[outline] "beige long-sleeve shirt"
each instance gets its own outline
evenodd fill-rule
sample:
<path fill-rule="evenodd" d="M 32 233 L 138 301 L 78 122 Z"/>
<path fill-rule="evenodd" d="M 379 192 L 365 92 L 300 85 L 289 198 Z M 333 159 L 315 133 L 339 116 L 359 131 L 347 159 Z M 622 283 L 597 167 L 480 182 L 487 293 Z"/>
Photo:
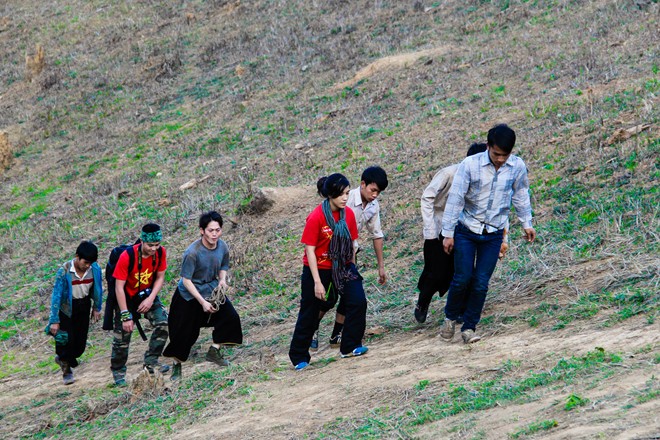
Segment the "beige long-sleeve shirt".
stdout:
<path fill-rule="evenodd" d="M 458 164 L 454 164 L 438 171 L 424 191 L 421 198 L 421 209 L 423 221 L 423 231 L 424 239 L 438 239 L 442 229 L 442 220 L 444 213 L 445 207 L 454 176 L 458 168 Z"/>

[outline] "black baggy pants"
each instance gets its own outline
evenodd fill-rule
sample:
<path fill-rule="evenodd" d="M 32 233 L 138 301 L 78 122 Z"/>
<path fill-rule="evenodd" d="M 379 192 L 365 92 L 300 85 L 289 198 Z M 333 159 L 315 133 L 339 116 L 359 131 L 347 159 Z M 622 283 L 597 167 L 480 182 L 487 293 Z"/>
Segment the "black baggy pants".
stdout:
<path fill-rule="evenodd" d="M 83 299 L 72 299 L 72 313 L 70 318 L 61 312 L 59 313 L 60 325 L 60 329 L 68 333 L 68 341 L 66 345 L 62 345 L 56 344 L 56 353 L 59 357 L 61 361 L 67 362 L 71 368 L 76 368 L 79 364 L 77 359 L 84 353 L 86 346 L 90 321 L 91 305 L 91 298 L 88 296 Z"/>
<path fill-rule="evenodd" d="M 181 361 L 187 361 L 192 348 L 199 336 L 201 328 L 208 327 L 213 327 L 212 337 L 213 343 L 225 345 L 240 345 L 243 341 L 241 322 L 238 314 L 228 298 L 224 304 L 220 306 L 218 311 L 210 314 L 203 311 L 201 304 L 196 299 L 185 300 L 177 290 L 173 296 L 168 318 L 169 342 L 162 355 L 166 357 L 173 357 Z"/>
<path fill-rule="evenodd" d="M 418 305 L 423 310 L 428 308 L 434 294 L 438 292 L 441 298 L 448 290 L 454 274 L 454 257 L 453 252 L 449 255 L 445 253 L 443 246 L 443 238 L 441 235 L 439 239 L 424 240 L 424 267 L 417 286 L 419 290 Z"/>
<path fill-rule="evenodd" d="M 337 300 L 336 291 L 330 284 L 332 280 L 332 270 L 319 270 L 319 275 L 331 301 L 321 301 L 314 295 L 314 281 L 309 266 L 304 266 L 301 278 L 301 296 L 300 309 L 290 346 L 289 355 L 291 361 L 295 366 L 301 362 L 310 362 L 311 358 L 309 351 L 310 344 L 318 325 L 319 311 L 333 308 Z M 350 268 L 356 279 L 346 282 L 341 293 L 345 307 L 345 320 L 340 349 L 341 353 L 349 353 L 362 344 L 366 326 L 366 318 L 367 302 L 362 283 L 362 278 L 359 274 L 355 265 L 351 263 Z"/>

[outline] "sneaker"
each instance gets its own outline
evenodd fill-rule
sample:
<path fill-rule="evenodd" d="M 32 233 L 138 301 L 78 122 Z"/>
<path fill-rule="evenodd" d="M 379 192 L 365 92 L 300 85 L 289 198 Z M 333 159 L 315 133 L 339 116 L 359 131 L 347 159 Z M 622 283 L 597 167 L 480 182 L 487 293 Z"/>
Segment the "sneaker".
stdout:
<path fill-rule="evenodd" d="M 172 369 L 171 380 L 173 381 L 177 381 L 181 379 L 182 377 L 182 364 L 180 363 L 174 363 Z"/>
<path fill-rule="evenodd" d="M 66 371 L 63 375 L 63 381 L 64 385 L 70 385 L 74 383 L 75 381 L 72 370 L 69 369 L 67 373 Z"/>
<path fill-rule="evenodd" d="M 414 310 L 414 316 L 417 322 L 419 323 L 423 323 L 427 320 L 428 307 L 424 309 L 423 309 L 417 304 Z"/>
<path fill-rule="evenodd" d="M 341 337 L 342 337 L 341 333 L 332 337 L 331 337 L 329 341 L 330 347 L 335 348 L 339 348 L 339 347 L 341 343 Z"/>
<path fill-rule="evenodd" d="M 294 369 L 298 371 L 302 370 L 309 366 L 309 363 L 304 361 L 302 362 L 301 362 L 296 365 L 295 365 Z"/>
<path fill-rule="evenodd" d="M 455 331 L 456 321 L 445 318 L 444 324 L 441 330 L 440 335 L 441 338 L 446 341 L 451 341 L 453 338 Z"/>
<path fill-rule="evenodd" d="M 215 346 L 210 346 L 208 351 L 206 355 L 206 361 L 212 362 L 222 367 L 225 367 L 229 365 L 229 362 L 224 358 L 222 353 L 220 349 L 213 347 Z"/>
<path fill-rule="evenodd" d="M 166 373 L 170 370 L 170 366 L 165 364 L 157 365 L 151 365 L 145 364 L 144 363 L 143 368 L 148 371 L 148 373 L 153 375 L 155 371 L 155 367 L 158 367 L 158 371 L 162 374 Z"/>
<path fill-rule="evenodd" d="M 481 340 L 481 336 L 480 336 L 472 329 L 468 329 L 466 330 L 461 332 L 461 335 L 463 340 L 465 344 L 469 344 L 477 342 Z"/>
<path fill-rule="evenodd" d="M 368 347 L 364 346 L 359 346 L 349 353 L 345 354 L 342 353 L 341 356 L 342 358 L 355 357 L 363 355 L 367 353 L 368 349 Z"/>
<path fill-rule="evenodd" d="M 310 345 L 310 350 L 315 351 L 319 350 L 318 349 L 319 344 L 318 339 L 319 339 L 318 336 L 319 331 L 317 330 L 314 334 L 313 338 Z"/>
<path fill-rule="evenodd" d="M 115 386 L 118 387 L 126 387 L 127 385 L 125 378 L 116 378 L 114 381 Z"/>

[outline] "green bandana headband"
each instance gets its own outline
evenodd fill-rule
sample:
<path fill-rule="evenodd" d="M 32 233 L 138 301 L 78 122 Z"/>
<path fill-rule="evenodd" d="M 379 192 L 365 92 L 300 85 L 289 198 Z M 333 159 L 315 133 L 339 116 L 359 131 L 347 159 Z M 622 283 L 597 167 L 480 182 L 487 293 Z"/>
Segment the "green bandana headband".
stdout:
<path fill-rule="evenodd" d="M 160 230 L 156 230 L 158 231 L 148 232 L 142 231 L 140 237 L 142 242 L 147 243 L 152 243 L 161 242 L 162 240 L 162 231 Z"/>

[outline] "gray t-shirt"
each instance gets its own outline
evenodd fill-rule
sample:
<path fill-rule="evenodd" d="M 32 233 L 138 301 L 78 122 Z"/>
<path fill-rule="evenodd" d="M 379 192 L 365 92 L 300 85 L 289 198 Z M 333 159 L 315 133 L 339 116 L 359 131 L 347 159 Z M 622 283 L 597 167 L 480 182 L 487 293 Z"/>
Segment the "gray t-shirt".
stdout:
<path fill-rule="evenodd" d="M 218 240 L 216 248 L 211 250 L 203 246 L 201 238 L 189 246 L 183 254 L 183 261 L 180 275 L 184 278 L 190 279 L 204 299 L 208 299 L 219 282 L 218 278 L 220 270 L 229 270 L 229 248 L 223 240 Z M 178 291 L 183 298 L 188 301 L 195 298 L 188 291 L 183 284 L 182 278 L 178 284 Z"/>

